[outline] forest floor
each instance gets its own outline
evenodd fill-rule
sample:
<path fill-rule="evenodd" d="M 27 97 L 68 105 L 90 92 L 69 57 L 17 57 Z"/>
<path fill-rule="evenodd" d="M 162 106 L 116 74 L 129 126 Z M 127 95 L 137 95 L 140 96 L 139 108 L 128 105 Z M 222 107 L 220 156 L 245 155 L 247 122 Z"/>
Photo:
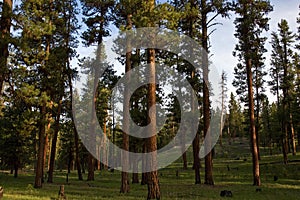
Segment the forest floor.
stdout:
<path fill-rule="evenodd" d="M 252 186 L 252 167 L 251 156 L 247 140 L 237 140 L 232 145 L 224 144 L 222 149 L 218 144 L 215 152 L 214 167 L 214 176 L 215 186 L 208 186 L 203 184 L 197 185 L 194 184 L 194 172 L 191 168 L 192 162 L 188 163 L 189 170 L 183 170 L 181 158 L 168 167 L 159 171 L 159 178 L 161 190 L 161 200 L 192 199 L 225 199 L 219 195 L 222 190 L 230 190 L 233 195 L 231 199 L 259 199 L 263 200 L 270 199 L 274 200 L 283 199 L 293 200 L 300 198 L 300 156 L 289 156 L 290 162 L 287 166 L 282 163 L 283 158 L 278 149 L 273 149 L 273 156 L 269 155 L 269 150 L 265 148 L 261 148 L 261 158 L 260 165 L 262 187 Z M 119 171 L 112 172 L 102 171 L 95 171 L 95 181 L 91 182 L 77 180 L 76 170 L 70 174 L 68 183 L 66 183 L 66 171 L 55 171 L 54 180 L 52 184 L 45 183 L 42 189 L 33 189 L 34 176 L 33 171 L 21 172 L 18 178 L 14 178 L 11 174 L 0 172 L 0 184 L 4 189 L 4 195 L 3 200 L 9 199 L 16 200 L 53 200 L 58 198 L 58 193 L 60 185 L 65 185 L 65 194 L 69 200 L 73 200 L 118 199 L 122 200 L 131 199 L 146 199 L 147 189 L 147 185 L 133 184 L 130 185 L 130 194 L 119 194 L 121 176 Z M 201 160 L 201 181 L 204 182 L 204 162 Z M 190 162 L 192 154 L 189 149 L 188 156 Z M 274 182 L 274 175 L 278 180 Z M 84 174 L 85 179 L 88 174 Z M 178 176 L 175 175 L 178 170 Z"/>

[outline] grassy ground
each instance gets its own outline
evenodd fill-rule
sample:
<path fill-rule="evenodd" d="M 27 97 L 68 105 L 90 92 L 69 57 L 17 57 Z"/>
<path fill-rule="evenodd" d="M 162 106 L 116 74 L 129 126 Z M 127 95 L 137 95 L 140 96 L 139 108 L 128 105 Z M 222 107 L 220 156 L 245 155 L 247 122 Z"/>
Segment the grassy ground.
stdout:
<path fill-rule="evenodd" d="M 223 199 L 220 195 L 220 190 L 231 190 L 233 194 L 232 199 L 259 199 L 263 200 L 268 199 L 276 200 L 278 199 L 291 200 L 300 198 L 300 161 L 300 156 L 290 156 L 289 159 L 294 161 L 285 166 L 282 163 L 282 155 L 277 155 L 269 156 L 267 150 L 261 149 L 261 178 L 262 184 L 260 193 L 255 190 L 259 187 L 252 186 L 251 158 L 249 152 L 249 147 L 246 141 L 235 141 L 233 145 L 225 145 L 222 149 L 218 146 L 216 150 L 216 157 L 214 160 L 214 174 L 215 186 L 198 185 L 194 185 L 194 173 L 191 169 L 191 162 L 188 170 L 182 170 L 182 165 L 180 159 L 168 167 L 159 171 L 162 200 L 191 199 Z M 11 175 L 0 173 L 0 184 L 4 189 L 4 199 L 37 200 L 51 200 L 57 199 L 58 195 L 59 186 L 65 184 L 65 192 L 69 200 L 116 199 L 146 199 L 147 187 L 139 184 L 131 185 L 131 190 L 129 194 L 119 194 L 120 182 L 120 172 L 116 171 L 113 173 L 105 171 L 96 172 L 95 182 L 78 181 L 76 177 L 76 171 L 72 172 L 69 177 L 69 184 L 66 184 L 66 172 L 60 172 L 56 171 L 53 184 L 44 184 L 42 189 L 33 189 L 34 174 L 30 172 L 24 172 L 16 179 Z M 204 170 L 202 167 L 201 172 L 202 180 Z M 179 170 L 179 177 L 176 176 L 176 170 Z M 274 181 L 274 176 L 278 177 L 278 181 Z M 191 155 L 189 152 L 188 156 L 190 159 Z"/>

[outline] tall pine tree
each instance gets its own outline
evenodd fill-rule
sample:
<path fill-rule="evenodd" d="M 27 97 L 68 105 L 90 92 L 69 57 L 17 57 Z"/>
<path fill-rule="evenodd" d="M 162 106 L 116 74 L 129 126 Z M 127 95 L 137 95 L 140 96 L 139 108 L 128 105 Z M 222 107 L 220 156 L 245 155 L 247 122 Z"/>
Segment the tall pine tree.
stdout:
<path fill-rule="evenodd" d="M 266 14 L 273 10 L 269 2 L 270 1 L 250 0 L 239 0 L 236 5 L 235 10 L 237 17 L 234 22 L 236 27 L 236 31 L 235 36 L 239 41 L 235 49 L 238 52 L 237 55 L 241 63 L 240 66 L 245 69 L 247 80 L 248 104 L 248 108 L 250 132 L 251 145 L 253 168 L 253 185 L 259 186 L 261 183 L 260 176 L 258 151 L 257 136 L 255 124 L 254 100 L 253 85 L 253 63 L 257 57 L 257 53 L 259 48 L 257 41 L 264 30 L 268 30 L 268 20 L 269 20 L 266 16 Z"/>

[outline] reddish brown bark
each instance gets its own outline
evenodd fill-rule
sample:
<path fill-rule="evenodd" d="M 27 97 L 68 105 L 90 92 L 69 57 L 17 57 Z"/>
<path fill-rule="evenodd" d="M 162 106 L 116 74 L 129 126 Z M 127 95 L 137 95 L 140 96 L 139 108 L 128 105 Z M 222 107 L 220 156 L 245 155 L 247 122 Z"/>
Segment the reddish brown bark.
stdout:
<path fill-rule="evenodd" d="M 47 182 L 49 183 L 53 183 L 53 179 L 54 165 L 56 153 L 56 149 L 58 134 L 60 127 L 60 122 L 59 124 L 60 118 L 60 117 L 62 106 L 62 100 L 60 100 L 58 104 L 58 107 L 55 122 L 54 133 L 53 135 L 51 148 L 50 159 L 48 175 L 48 179 Z"/>
<path fill-rule="evenodd" d="M 252 73 L 251 66 L 252 66 L 250 57 L 246 61 L 247 78 L 248 90 L 249 111 L 250 127 L 251 147 L 252 152 L 253 172 L 253 185 L 259 186 L 261 185 L 260 176 L 259 159 L 258 152 L 257 137 L 255 127 L 254 105 L 253 91 L 252 84 L 253 84 L 252 77 Z"/>
<path fill-rule="evenodd" d="M 147 160 L 147 166 L 151 168 L 153 171 L 147 173 L 148 196 L 147 199 L 160 199 L 160 188 L 158 182 L 159 182 L 158 178 L 158 174 L 157 170 L 153 170 L 157 168 L 157 155 L 156 151 L 157 149 L 156 126 L 156 89 L 155 78 L 156 74 L 155 69 L 155 49 L 148 49 L 148 54 L 149 72 L 149 76 L 148 99 L 148 112 L 150 109 L 153 111 L 148 113 L 149 117 L 149 135 L 155 133 L 154 135 L 146 139 L 146 146 L 147 152 L 151 152 L 153 153 L 150 159 L 151 160 Z"/>

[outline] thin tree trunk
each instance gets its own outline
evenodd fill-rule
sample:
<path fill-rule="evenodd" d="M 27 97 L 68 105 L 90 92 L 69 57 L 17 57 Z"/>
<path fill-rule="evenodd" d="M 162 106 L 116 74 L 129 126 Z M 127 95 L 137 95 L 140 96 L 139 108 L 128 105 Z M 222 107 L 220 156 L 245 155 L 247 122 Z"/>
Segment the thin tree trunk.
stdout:
<path fill-rule="evenodd" d="M 223 122 L 224 118 L 223 117 L 224 104 L 223 93 L 222 95 L 221 110 L 220 125 L 219 141 L 221 149 L 223 146 L 222 141 L 222 137 L 223 133 L 222 135 L 223 129 Z"/>
<path fill-rule="evenodd" d="M 188 169 L 187 160 L 187 156 L 185 148 L 186 138 L 186 137 L 185 133 L 182 134 L 181 143 L 182 158 L 183 162 L 183 169 L 186 170 Z M 179 86 L 179 99 L 182 99 L 182 93 L 180 83 Z M 199 181 L 200 179 L 200 171 L 199 173 Z M 178 57 L 177 55 L 177 59 L 178 61 Z M 193 106 L 193 103 L 192 104 Z"/>
<path fill-rule="evenodd" d="M 44 153 L 45 134 L 45 129 L 46 111 L 46 102 L 44 102 L 40 109 L 41 121 L 40 119 L 39 130 L 39 138 L 38 151 L 37 162 L 35 178 L 35 182 L 34 187 L 37 188 L 42 188 L 43 171 Z"/>
<path fill-rule="evenodd" d="M 204 136 L 207 140 L 208 141 L 205 145 L 205 182 L 203 183 L 210 185 L 214 185 L 213 174 L 213 170 L 211 146 L 211 139 L 209 125 L 210 127 L 210 111 L 209 88 L 209 80 L 208 75 L 209 71 L 208 66 L 208 43 L 207 12 L 207 7 L 206 0 L 201 0 L 201 4 L 202 6 L 201 10 L 202 18 L 201 20 L 202 24 L 202 46 L 205 51 L 203 51 L 202 55 L 203 77 L 204 81 L 203 82 L 203 102 L 204 124 Z"/>
<path fill-rule="evenodd" d="M 53 179 L 54 165 L 56 153 L 56 149 L 58 134 L 60 127 L 60 122 L 59 124 L 61 112 L 62 106 L 62 100 L 60 100 L 58 104 L 58 107 L 56 117 L 54 130 L 54 134 L 53 135 L 51 148 L 50 161 L 48 174 L 48 178 L 47 182 L 49 183 L 53 183 Z"/>
<path fill-rule="evenodd" d="M 104 118 L 103 127 L 103 137 L 101 146 L 102 147 L 103 157 L 104 162 L 102 163 L 103 165 L 103 169 L 107 170 L 108 168 L 108 160 L 107 149 L 106 145 L 107 146 L 106 142 L 107 132 L 106 117 Z M 100 149 L 101 152 L 101 147 Z M 101 156 L 100 152 L 99 153 Z"/>
<path fill-rule="evenodd" d="M 7 77 L 8 72 L 7 61 L 9 55 L 9 51 L 8 49 L 10 33 L 11 23 L 12 9 L 13 1 L 11 0 L 3 0 L 1 17 L 0 22 L 0 31 L 1 35 L 0 42 L 0 97 L 2 97 L 3 89 L 3 84 L 5 80 Z"/>
<path fill-rule="evenodd" d="M 138 170 L 138 161 L 136 157 L 131 158 L 134 160 L 132 160 L 133 166 L 132 181 L 132 183 L 139 183 L 139 174 L 135 172 Z M 134 141 L 133 148 L 134 153 L 137 153 L 138 152 L 137 147 L 136 141 L 135 143 Z"/>
<path fill-rule="evenodd" d="M 16 156 L 16 159 L 14 161 L 14 178 L 17 178 L 18 176 L 19 162 L 19 160 Z"/>
<path fill-rule="evenodd" d="M 68 174 L 72 173 L 71 172 L 72 165 L 71 167 L 72 163 L 73 157 L 72 147 L 70 146 L 72 145 L 70 141 L 70 145 L 69 143 L 70 147 L 69 147 L 68 162 L 68 166 L 67 171 L 68 169 Z"/>
<path fill-rule="evenodd" d="M 46 163 L 48 151 L 49 145 L 49 131 L 48 131 L 50 128 L 50 122 L 48 122 L 45 138 L 44 146 L 44 150 L 43 157 L 44 155 L 43 162 L 43 176 L 42 180 L 43 184 L 45 180 L 44 181 L 45 177 L 45 174 L 44 173 L 46 169 L 47 171 L 46 167 Z"/>
<path fill-rule="evenodd" d="M 79 180 L 83 180 L 80 162 L 79 153 L 79 142 L 78 133 L 76 128 L 75 123 L 73 116 L 72 110 L 73 98 L 73 94 L 72 75 L 71 77 L 72 70 L 70 67 L 70 63 L 69 59 L 70 55 L 68 54 L 66 58 L 66 65 L 68 81 L 69 85 L 70 95 L 70 100 L 69 109 L 70 117 L 72 122 L 74 135 L 75 153 L 75 161 L 77 170 L 78 178 Z M 69 49 L 70 44 L 69 46 L 71 31 L 71 17 L 68 17 L 67 26 L 67 31 L 68 35 L 66 35 L 65 40 L 65 48 L 68 49 Z"/>
<path fill-rule="evenodd" d="M 143 168 L 142 176 L 141 185 L 146 185 L 147 183 L 147 173 L 143 172 L 146 170 L 146 158 L 144 154 L 142 156 L 142 170 Z M 143 153 L 146 153 L 147 152 L 146 145 L 146 139 L 144 139 L 143 148 Z"/>
<path fill-rule="evenodd" d="M 129 177 L 128 173 L 129 167 L 129 139 L 130 123 L 129 119 L 130 115 L 130 97 L 129 93 L 128 86 L 125 86 L 124 92 L 123 113 L 124 113 L 123 120 L 123 141 L 122 145 L 123 145 L 124 154 L 121 155 L 122 167 L 121 187 L 120 192 L 123 193 L 128 193 L 130 189 L 129 184 Z M 131 42 L 128 36 L 126 43 L 126 54 L 125 73 L 130 72 L 132 63 L 131 62 L 132 51 Z M 127 27 L 126 25 L 127 30 L 131 30 L 132 26 L 132 15 L 128 13 L 127 18 Z M 130 83 L 130 76 L 128 79 L 128 83 Z"/>
<path fill-rule="evenodd" d="M 200 144 L 200 137 L 198 133 L 197 133 L 192 143 L 193 149 L 193 167 L 195 174 L 195 184 L 199 184 L 201 183 L 200 174 L 200 160 L 199 156 Z M 188 22 L 189 26 L 188 29 L 188 35 L 192 38 L 194 38 L 194 26 L 195 20 L 194 18 L 190 18 L 190 19 Z M 196 108 L 194 107 L 194 103 L 193 103 L 195 99 L 194 99 L 192 94 L 191 106 L 192 105 L 191 110 L 192 108 L 192 112 L 194 112 Z M 191 78 L 192 82 L 195 76 L 195 71 L 196 70 L 192 69 L 191 74 Z M 197 127 L 192 127 L 193 131 L 195 131 L 199 128 Z M 191 5 L 194 6 L 194 1 L 190 1 Z M 190 125 L 193 126 L 193 125 L 194 124 Z M 192 90 L 191 92 L 193 92 Z"/>
<path fill-rule="evenodd" d="M 95 72 L 94 76 L 94 80 L 93 87 L 94 85 L 93 92 L 92 110 L 91 115 L 91 123 L 90 130 L 91 128 L 90 135 L 90 143 L 92 151 L 93 152 L 89 152 L 88 159 L 88 174 L 87 181 L 94 181 L 94 178 L 95 162 L 96 164 L 95 159 L 92 154 L 93 153 L 97 152 L 95 140 L 96 138 L 96 123 L 97 119 L 96 112 L 96 103 L 98 95 L 98 88 L 99 74 L 99 70 L 97 65 L 94 70 Z M 102 52 L 101 51 L 102 37 L 99 42 L 98 40 L 98 47 L 96 57 L 96 62 L 98 62 L 101 60 L 101 56 Z"/>
<path fill-rule="evenodd" d="M 200 146 L 199 147 L 200 137 L 198 133 L 195 136 L 195 137 L 192 144 L 193 148 L 193 160 L 194 160 L 193 164 L 193 168 L 195 173 L 195 184 L 199 184 L 201 183 L 200 172 L 200 160 L 199 156 Z"/>
<path fill-rule="evenodd" d="M 284 55 L 283 76 L 283 83 L 284 81 L 283 90 L 283 98 L 282 102 L 283 112 L 283 150 L 284 164 L 288 164 L 288 160 L 287 156 L 289 149 L 288 129 L 288 125 L 289 121 L 288 121 L 290 109 L 289 111 L 288 107 L 288 103 L 289 89 L 287 85 L 286 84 L 288 76 L 288 54 L 287 45 L 285 42 L 283 46 Z"/>
<path fill-rule="evenodd" d="M 193 140 L 192 144 L 193 150 L 193 158 L 194 162 L 193 163 L 193 167 L 195 174 L 195 184 L 199 184 L 201 183 L 200 170 L 200 159 L 199 155 L 200 149 L 200 136 L 198 132 L 197 132 L 194 139 Z M 191 101 L 192 108 L 191 108 L 193 113 L 194 112 L 196 108 L 194 106 L 194 99 L 192 95 L 192 103 Z M 193 70 L 191 74 L 191 79 L 193 80 L 195 76 L 195 71 Z M 193 131 L 195 131 L 199 128 L 198 127 L 194 127 L 194 126 L 195 125 L 191 124 Z"/>
<path fill-rule="evenodd" d="M 288 155 L 287 157 L 288 153 L 288 124 L 286 119 L 284 116 L 283 120 L 282 125 L 283 129 L 282 127 L 282 150 L 284 162 L 284 164 L 288 164 Z M 286 115 L 286 110 L 287 109 L 283 108 L 284 112 L 283 110 L 284 115 L 285 117 Z M 285 105 L 282 106 L 285 107 Z"/>
<path fill-rule="evenodd" d="M 293 117 L 291 113 L 290 114 L 290 123 L 289 121 L 291 132 L 292 151 L 293 156 L 297 155 L 296 154 L 296 146 L 295 133 L 293 123 Z"/>
<path fill-rule="evenodd" d="M 183 150 L 182 156 L 183 162 L 183 169 L 186 170 L 188 169 L 187 162 L 187 156 L 186 151 Z"/>
<path fill-rule="evenodd" d="M 260 102 L 259 99 L 259 95 L 258 78 L 258 73 L 257 75 L 258 71 L 257 66 L 256 67 L 256 75 L 255 77 L 256 81 L 255 85 L 256 95 L 256 117 L 255 115 L 256 121 L 256 128 L 255 126 L 256 134 L 256 138 L 258 155 L 258 159 L 261 160 L 260 155 L 260 151 L 259 144 L 260 146 L 259 133 L 259 122 L 260 110 L 259 106 Z"/>
<path fill-rule="evenodd" d="M 75 159 L 77 171 L 78 177 L 79 180 L 83 180 L 82 172 L 81 167 L 79 153 L 79 139 L 77 130 L 75 124 L 74 118 L 72 113 L 70 113 L 71 120 L 72 122 L 74 135 L 75 153 Z M 69 108 L 69 112 L 73 111 L 72 110 L 73 94 L 73 87 L 72 83 L 71 70 L 69 64 L 69 59 L 67 62 L 67 68 L 69 72 L 67 75 L 68 75 L 68 79 L 70 91 L 70 101 L 71 103 Z"/>

